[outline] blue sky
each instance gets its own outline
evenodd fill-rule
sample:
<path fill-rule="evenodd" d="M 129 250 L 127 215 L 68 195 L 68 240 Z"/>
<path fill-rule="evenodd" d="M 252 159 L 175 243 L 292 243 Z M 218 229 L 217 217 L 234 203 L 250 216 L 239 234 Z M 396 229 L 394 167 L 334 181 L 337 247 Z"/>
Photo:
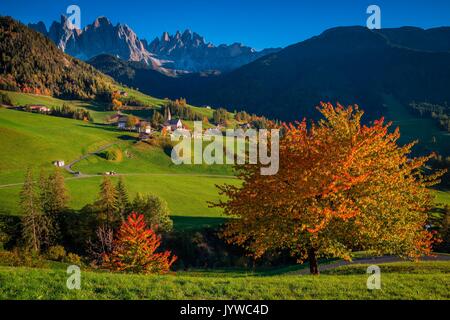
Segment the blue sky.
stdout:
<path fill-rule="evenodd" d="M 37 0 L 33 1 L 13 0 L 0 0 L 0 15 L 9 15 L 25 23 L 43 20 L 48 27 L 52 20 L 59 20 L 59 16 L 65 13 L 67 7 L 72 4 L 80 5 L 82 16 L 82 26 L 91 23 L 97 16 L 107 16 L 114 23 L 120 22 L 128 24 L 142 38 L 151 40 L 165 31 L 173 32 L 188 28 L 199 33 L 215 44 L 239 42 L 260 49 L 267 47 L 283 47 L 303 40 L 320 33 L 329 27 L 355 25 L 365 25 L 367 17 L 366 8 L 372 4 L 380 5 L 382 12 L 382 27 L 417 26 L 427 28 L 439 26 L 450 26 L 450 0 L 444 0 L 385 0 L 381 1 L 351 0 L 326 1 L 314 0 L 184 0 L 129 0 L 125 1 L 85 0 Z"/>

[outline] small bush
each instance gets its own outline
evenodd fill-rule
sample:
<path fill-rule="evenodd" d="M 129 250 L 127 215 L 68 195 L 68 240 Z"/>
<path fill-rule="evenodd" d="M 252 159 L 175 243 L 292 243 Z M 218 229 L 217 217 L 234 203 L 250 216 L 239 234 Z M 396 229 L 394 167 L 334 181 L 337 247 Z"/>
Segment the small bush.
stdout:
<path fill-rule="evenodd" d="M 5 266 L 20 266 L 20 259 L 18 255 L 17 256 L 14 252 L 6 251 L 0 251 L 0 265 Z"/>
<path fill-rule="evenodd" d="M 171 137 L 163 136 L 155 136 L 155 135 L 145 142 L 145 143 L 153 147 L 159 148 L 163 150 L 166 155 L 171 156 L 172 150 L 174 145 L 170 138 Z"/>
<path fill-rule="evenodd" d="M 7 250 L 11 250 L 19 245 L 18 243 L 22 236 L 22 229 L 21 220 L 19 217 L 8 215 L 9 214 L 4 215 L 0 214 L 0 248 Z"/>
<path fill-rule="evenodd" d="M 52 246 L 47 250 L 47 254 L 46 255 L 47 259 L 54 261 L 58 261 L 62 262 L 66 256 L 66 252 L 63 246 Z"/>
<path fill-rule="evenodd" d="M 160 148 L 164 150 L 165 149 L 173 148 L 173 142 L 172 144 L 170 137 L 158 136 L 153 135 L 146 143 L 152 146 Z"/>
<path fill-rule="evenodd" d="M 0 93 L 0 105 L 5 105 L 12 106 L 12 102 L 8 95 L 4 93 Z"/>
<path fill-rule="evenodd" d="M 123 159 L 123 155 L 121 150 L 117 149 L 113 149 L 109 150 L 106 150 L 99 154 L 99 156 L 109 161 L 120 161 Z"/>
<path fill-rule="evenodd" d="M 81 264 L 81 257 L 79 255 L 72 253 L 68 253 L 64 260 L 64 262 L 74 265 L 78 265 L 79 267 Z"/>
<path fill-rule="evenodd" d="M 13 251 L 0 251 L 0 266 L 19 267 L 23 267 L 42 268 L 46 267 L 46 263 L 42 257 L 35 253 L 27 251 L 22 251 L 18 249 L 14 249 Z"/>
<path fill-rule="evenodd" d="M 158 196 L 154 195 L 147 195 L 143 196 L 138 193 L 133 201 L 132 206 L 133 211 L 142 213 L 145 218 L 145 222 L 152 228 L 159 232 L 170 232 L 173 228 L 173 222 L 170 217 L 170 211 L 167 202 L 163 199 Z"/>

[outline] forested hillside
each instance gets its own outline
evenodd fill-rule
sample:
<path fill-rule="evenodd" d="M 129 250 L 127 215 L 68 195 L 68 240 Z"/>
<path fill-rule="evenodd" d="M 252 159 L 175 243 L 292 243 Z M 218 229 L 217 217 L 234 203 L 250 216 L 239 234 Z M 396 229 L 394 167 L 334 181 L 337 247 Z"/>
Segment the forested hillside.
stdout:
<path fill-rule="evenodd" d="M 91 66 L 67 55 L 60 51 L 53 42 L 41 34 L 30 29 L 9 17 L 0 17 L 0 89 L 50 95 L 62 98 L 79 99 L 100 99 L 109 95 L 105 93 L 111 91 L 112 79 L 96 70 Z"/>

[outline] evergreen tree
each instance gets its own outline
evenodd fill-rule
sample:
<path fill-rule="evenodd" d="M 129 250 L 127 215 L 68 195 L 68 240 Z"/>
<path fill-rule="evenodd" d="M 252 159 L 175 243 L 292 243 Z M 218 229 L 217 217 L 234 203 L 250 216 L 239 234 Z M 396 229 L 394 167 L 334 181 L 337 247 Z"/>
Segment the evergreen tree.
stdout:
<path fill-rule="evenodd" d="M 117 209 L 122 221 L 124 221 L 128 210 L 129 208 L 129 199 L 125 184 L 122 177 L 121 177 L 118 182 L 116 187 L 117 193 Z"/>
<path fill-rule="evenodd" d="M 22 219 L 22 236 L 26 246 L 27 247 L 35 252 L 39 252 L 44 244 L 47 243 L 48 237 L 48 221 L 42 212 L 40 199 L 33 177 L 32 169 L 28 169 L 23 187 L 20 196 L 20 205 L 24 215 Z"/>
<path fill-rule="evenodd" d="M 155 110 L 152 116 L 151 122 L 152 126 L 157 127 L 159 125 L 164 123 L 164 116 L 159 112 Z"/>
<path fill-rule="evenodd" d="M 45 177 L 41 183 L 41 195 L 43 210 L 46 214 L 54 218 L 61 213 L 67 208 L 67 204 L 69 199 L 68 193 L 65 184 L 64 177 L 61 172 L 60 169 L 56 169 L 54 173 L 50 175 L 46 180 Z"/>
<path fill-rule="evenodd" d="M 213 120 L 215 124 L 220 124 L 224 122 L 229 118 L 227 110 L 222 108 L 219 108 L 213 112 Z"/>
<path fill-rule="evenodd" d="M 48 188 L 49 182 L 49 178 L 42 169 L 40 172 L 38 183 L 39 183 L 39 195 L 41 207 L 41 208 L 45 213 L 45 210 L 49 201 L 50 195 L 50 188 Z"/>
<path fill-rule="evenodd" d="M 69 198 L 62 173 L 61 173 L 60 169 L 56 168 L 54 173 L 46 177 L 42 172 L 40 179 L 40 196 L 43 213 L 45 214 L 49 222 L 49 234 L 51 242 L 54 242 L 58 238 L 59 228 L 59 216 L 67 209 L 67 205 Z"/>
<path fill-rule="evenodd" d="M 117 202 L 118 194 L 116 189 L 109 178 L 105 176 L 101 184 L 98 204 L 100 211 L 99 215 L 99 219 L 105 222 L 109 227 L 117 221 L 117 211 L 118 213 Z"/>

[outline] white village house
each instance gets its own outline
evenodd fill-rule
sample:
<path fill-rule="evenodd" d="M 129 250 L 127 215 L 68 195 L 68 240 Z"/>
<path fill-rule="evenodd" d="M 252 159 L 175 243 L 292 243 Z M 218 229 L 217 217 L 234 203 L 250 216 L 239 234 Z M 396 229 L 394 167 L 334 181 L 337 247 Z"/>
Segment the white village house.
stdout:
<path fill-rule="evenodd" d="M 128 127 L 129 125 L 129 120 L 128 116 L 124 115 L 119 117 L 117 121 L 117 125 L 118 129 L 125 130 L 131 130 L 135 131 L 139 133 L 151 134 L 152 132 L 151 124 L 144 120 L 141 120 L 132 127 Z"/>
<path fill-rule="evenodd" d="M 32 112 L 47 114 L 51 112 L 51 109 L 47 107 L 44 105 L 28 105 L 24 108 Z"/>
<path fill-rule="evenodd" d="M 118 128 L 124 130 L 126 129 L 127 125 L 128 117 L 124 116 L 122 116 L 118 119 L 117 126 Z"/>
<path fill-rule="evenodd" d="M 152 133 L 152 129 L 150 124 L 146 121 L 142 120 L 141 119 L 138 125 L 137 124 L 137 129 L 139 133 L 151 134 Z"/>
<path fill-rule="evenodd" d="M 61 160 L 57 160 L 53 162 L 53 165 L 57 167 L 61 168 L 65 166 L 65 161 Z"/>

